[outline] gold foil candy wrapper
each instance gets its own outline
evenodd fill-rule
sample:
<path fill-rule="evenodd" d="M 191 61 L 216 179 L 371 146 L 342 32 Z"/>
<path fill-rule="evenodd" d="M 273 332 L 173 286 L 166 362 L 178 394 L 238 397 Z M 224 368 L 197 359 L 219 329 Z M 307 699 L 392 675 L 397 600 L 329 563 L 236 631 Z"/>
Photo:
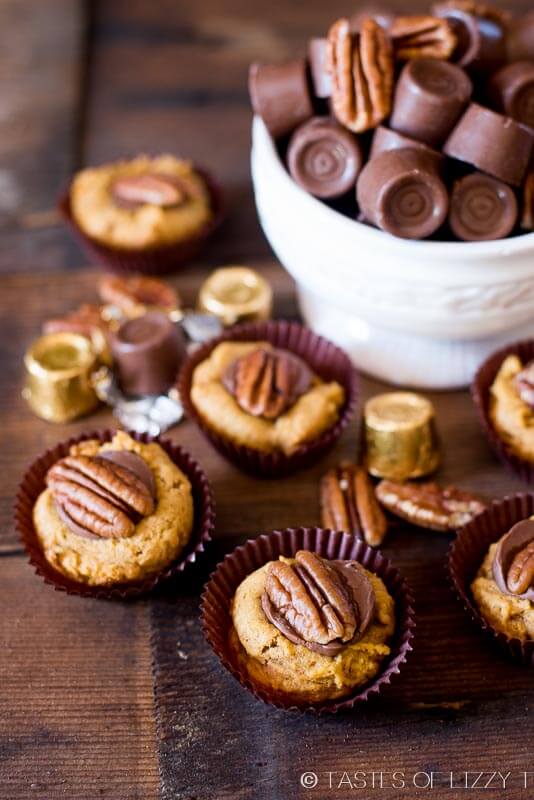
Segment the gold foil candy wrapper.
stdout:
<path fill-rule="evenodd" d="M 204 283 L 199 291 L 198 304 L 199 310 L 212 314 L 220 319 L 225 326 L 233 325 L 239 322 L 268 320 L 271 316 L 273 295 L 271 287 L 259 273 L 247 267 L 235 266 L 229 266 L 215 270 Z"/>
<path fill-rule="evenodd" d="M 435 425 L 434 409 L 430 401 L 418 394 L 409 392 L 395 392 L 379 395 L 371 399 L 365 404 L 364 415 L 365 461 L 368 472 L 377 477 L 398 480 L 405 480 L 425 476 L 435 471 L 439 465 L 440 457 Z"/>
<path fill-rule="evenodd" d="M 93 372 L 98 365 L 98 356 L 91 341 L 83 335 L 69 332 L 45 334 L 34 342 L 25 355 L 26 384 L 22 394 L 35 414 L 46 420 L 59 423 L 67 422 L 90 412 L 100 403 L 91 381 Z"/>

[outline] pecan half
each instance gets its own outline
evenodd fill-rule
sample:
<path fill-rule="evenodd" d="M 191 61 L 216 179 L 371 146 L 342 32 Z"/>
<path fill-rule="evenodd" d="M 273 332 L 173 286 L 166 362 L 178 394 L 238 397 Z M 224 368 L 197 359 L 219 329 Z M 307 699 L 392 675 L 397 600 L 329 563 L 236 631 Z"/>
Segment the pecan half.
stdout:
<path fill-rule="evenodd" d="M 524 184 L 523 193 L 523 201 L 522 214 L 520 223 L 522 228 L 529 231 L 534 230 L 534 171 L 529 173 Z"/>
<path fill-rule="evenodd" d="M 507 585 L 510 591 L 515 594 L 522 594 L 534 585 L 534 541 L 532 541 L 516 554 L 510 566 L 507 577 Z"/>
<path fill-rule="evenodd" d="M 252 415 L 274 420 L 295 403 L 298 398 L 310 388 L 313 378 L 311 371 L 301 359 L 287 351 L 279 349 L 268 349 L 259 347 L 229 365 L 222 378 L 224 386 L 232 393 L 241 408 Z"/>
<path fill-rule="evenodd" d="M 73 532 L 88 538 L 119 538 L 131 536 L 139 519 L 152 513 L 154 509 L 154 499 L 150 488 L 141 476 L 143 472 L 127 468 L 106 457 L 66 456 L 52 466 L 46 475 L 46 482 L 52 493 L 59 514 Z"/>
<path fill-rule="evenodd" d="M 180 300 L 176 291 L 168 284 L 161 280 L 141 275 L 134 275 L 123 277 L 109 275 L 101 278 L 98 285 L 99 296 L 104 303 L 115 306 L 127 317 L 135 317 L 144 313 L 149 308 L 157 308 L 169 312 L 179 308 Z"/>
<path fill-rule="evenodd" d="M 295 556 L 295 564 L 290 564 L 281 560 L 271 563 L 266 579 L 265 590 L 262 596 L 262 607 L 268 619 L 291 641 L 327 655 L 334 655 L 355 637 L 359 621 L 357 604 L 349 581 L 363 581 L 369 583 L 365 573 L 359 568 L 346 578 L 342 569 L 352 562 L 330 562 L 309 551 L 298 551 Z M 371 588 L 371 603 L 374 608 L 374 595 Z M 370 618 L 369 613 L 365 612 L 366 617 Z"/>
<path fill-rule="evenodd" d="M 323 527 L 344 531 L 363 539 L 371 546 L 376 547 L 382 543 L 386 535 L 388 526 L 386 518 L 377 501 L 374 486 L 365 469 L 349 463 L 344 463 L 326 473 L 321 480 L 320 493 L 321 518 Z"/>
<path fill-rule="evenodd" d="M 134 208 L 146 204 L 162 207 L 170 207 L 179 205 L 185 202 L 186 195 L 179 180 L 173 176 L 169 176 L 155 173 L 142 173 L 144 174 L 119 177 L 112 182 L 110 189 L 113 198 L 118 204 L 128 208 Z"/>
<path fill-rule="evenodd" d="M 397 60 L 404 61 L 419 58 L 433 58 L 445 60 L 451 56 L 457 44 L 457 38 L 450 25 L 446 19 L 425 15 L 419 16 L 403 16 L 395 18 L 388 32 L 392 38 L 394 55 Z"/>
<path fill-rule="evenodd" d="M 43 332 L 47 334 L 52 333 L 66 332 L 77 333 L 90 338 L 97 329 L 106 335 L 109 329 L 108 323 L 102 318 L 102 307 L 90 304 L 84 304 L 77 309 L 63 317 L 54 318 L 45 322 L 43 326 Z"/>
<path fill-rule="evenodd" d="M 382 480 L 376 488 L 376 495 L 381 504 L 390 512 L 420 527 L 440 531 L 453 531 L 462 526 L 486 509 L 486 505 L 479 497 L 451 486 L 443 488 L 432 482 L 417 483 L 413 482 L 400 483 L 389 480 Z"/>
<path fill-rule="evenodd" d="M 346 127 L 355 132 L 362 132 L 377 126 L 388 116 L 391 110 L 393 83 L 393 59 L 391 41 L 382 27 L 373 19 L 364 19 L 358 32 L 352 30 L 348 19 L 343 18 L 334 23 L 328 34 L 328 69 L 332 76 L 332 110 L 339 121 Z"/>

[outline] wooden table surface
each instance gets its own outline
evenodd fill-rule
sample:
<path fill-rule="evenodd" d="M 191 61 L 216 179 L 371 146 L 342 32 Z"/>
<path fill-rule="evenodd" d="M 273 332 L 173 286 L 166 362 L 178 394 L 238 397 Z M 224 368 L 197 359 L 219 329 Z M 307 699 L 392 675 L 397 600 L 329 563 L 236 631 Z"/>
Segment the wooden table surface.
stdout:
<path fill-rule="evenodd" d="M 419 623 L 415 650 L 400 678 L 357 713 L 328 719 L 282 713 L 255 701 L 222 669 L 205 643 L 198 626 L 198 597 L 207 574 L 223 553 L 245 538 L 270 528 L 318 524 L 317 481 L 324 470 L 342 457 L 355 456 L 356 428 L 349 430 L 336 450 L 318 466 L 283 482 L 260 482 L 241 475 L 210 450 L 188 421 L 169 433 L 200 460 L 212 481 L 217 503 L 216 541 L 202 570 L 150 600 L 126 605 L 67 597 L 44 585 L 29 567 L 14 530 L 11 507 L 18 480 L 27 462 L 48 446 L 75 432 L 111 424 L 106 410 L 72 425 L 54 426 L 33 417 L 20 398 L 23 352 L 46 318 L 94 297 L 96 275 L 55 215 L 53 202 L 73 171 L 80 166 L 142 151 L 168 151 L 186 154 L 216 170 L 229 196 L 230 218 L 202 260 L 173 279 L 186 301 L 193 304 L 200 282 L 216 264 L 247 263 L 263 272 L 276 288 L 276 316 L 296 316 L 292 283 L 275 261 L 256 221 L 248 165 L 250 115 L 246 87 L 247 64 L 253 59 L 281 59 L 303 51 L 307 36 L 324 30 L 333 17 L 354 9 L 346 0 L 291 2 L 207 0 L 179 4 L 171 0 L 47 0 L 4 0 L 0 5 L 0 97 L 0 310 L 1 409 L 0 486 L 0 798 L 82 798 L 193 800 L 253 798 L 271 800 L 307 797 L 411 798 L 426 795 L 424 772 L 454 772 L 455 788 L 434 787 L 431 798 L 464 797 L 462 772 L 511 772 L 504 790 L 492 779 L 486 797 L 533 798 L 534 774 L 524 789 L 522 772 L 533 769 L 532 673 L 510 662 L 473 628 L 450 590 L 443 565 L 450 538 L 400 525 L 383 548 L 403 571 L 415 590 Z M 497 464 L 478 426 L 467 392 L 434 395 L 445 458 L 439 478 L 498 498 L 523 487 Z M 318 774 L 316 790 L 303 788 L 300 778 L 304 771 Z M 406 773 L 406 788 L 390 788 L 394 771 Z M 384 387 L 366 378 L 366 397 Z M 367 772 L 367 788 L 354 779 L 358 771 Z M 526 11 L 531 0 L 513 4 Z"/>

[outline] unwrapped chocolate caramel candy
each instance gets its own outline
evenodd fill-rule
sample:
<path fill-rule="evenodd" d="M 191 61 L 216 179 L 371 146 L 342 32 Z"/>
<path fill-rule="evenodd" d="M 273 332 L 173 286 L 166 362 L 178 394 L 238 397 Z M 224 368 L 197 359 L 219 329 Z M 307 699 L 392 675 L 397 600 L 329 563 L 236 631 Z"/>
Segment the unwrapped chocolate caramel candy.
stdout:
<path fill-rule="evenodd" d="M 522 208 L 520 223 L 521 227 L 525 230 L 530 231 L 534 230 L 534 171 L 531 171 L 527 176 L 523 187 Z"/>
<path fill-rule="evenodd" d="M 256 114 L 260 116 L 274 139 L 289 134 L 299 124 L 312 116 L 313 112 L 306 65 L 302 59 L 281 64 L 252 64 L 249 73 L 249 89 L 251 101 Z"/>
<path fill-rule="evenodd" d="M 526 14 L 516 17 L 509 22 L 506 42 L 508 54 L 508 59 L 510 62 L 522 60 L 534 60 L 534 11 L 531 11 Z"/>
<path fill-rule="evenodd" d="M 296 182 L 307 191 L 319 198 L 333 198 L 341 196 L 354 187 L 363 162 L 363 154 L 358 139 L 349 131 L 327 117 L 315 117 L 301 125 L 294 131 L 289 144 L 287 158 L 289 171 Z"/>
<path fill-rule="evenodd" d="M 495 109 L 503 113 L 517 121 L 534 129 L 534 61 L 520 61 L 503 67 L 494 74 L 488 85 L 488 95 Z"/>
<path fill-rule="evenodd" d="M 454 185 L 450 200 L 449 223 L 452 231 L 459 239 L 467 241 L 480 241 L 501 239 L 507 237 L 516 225 L 518 217 L 518 204 L 514 191 L 506 184 L 492 177 L 476 172 L 457 181 Z"/>
<path fill-rule="evenodd" d="M 397 236 L 410 239 L 421 239 L 432 235 L 443 223 L 447 215 L 449 202 L 447 189 L 439 176 L 435 160 L 423 152 L 413 149 L 389 150 L 369 161 L 362 171 L 357 184 L 357 198 L 360 209 L 366 219 L 381 229 Z"/>
<path fill-rule="evenodd" d="M 151 311 L 142 316 L 124 322 L 112 337 L 111 345 L 121 389 L 128 395 L 134 396 L 163 394 L 171 387 L 175 379 L 180 365 L 186 354 L 185 341 L 181 330 L 163 312 Z"/>
<path fill-rule="evenodd" d="M 434 160 L 437 168 L 441 169 L 444 161 L 444 157 L 442 153 L 421 142 L 394 131 L 384 126 L 380 126 L 375 130 L 372 141 L 369 158 L 375 158 L 383 152 L 394 150 L 409 148 L 418 150 L 423 152 Z"/>
<path fill-rule="evenodd" d="M 473 88 L 470 79 L 462 69 L 453 64 L 438 60 L 425 58 L 408 62 L 401 74 L 396 87 L 390 125 L 392 129 L 404 135 L 438 148 L 442 145 L 470 100 Z"/>
<path fill-rule="evenodd" d="M 433 5 L 432 11 L 437 16 L 447 19 L 457 39 L 457 44 L 452 56 L 453 61 L 465 68 L 478 73 L 489 73 L 500 67 L 506 60 L 506 15 L 497 9 L 487 5 L 469 0 L 451 0 Z"/>
<path fill-rule="evenodd" d="M 314 38 L 310 40 L 308 47 L 308 56 L 313 90 L 316 97 L 323 99 L 330 97 L 332 92 L 332 81 L 328 66 L 328 42 L 326 38 Z"/>
<path fill-rule="evenodd" d="M 446 155 L 472 165 L 485 172 L 509 184 L 517 186 L 521 185 L 529 164 L 534 145 L 534 131 L 516 122 L 510 118 L 494 112 L 473 102 L 467 109 L 452 132 L 443 149 Z"/>

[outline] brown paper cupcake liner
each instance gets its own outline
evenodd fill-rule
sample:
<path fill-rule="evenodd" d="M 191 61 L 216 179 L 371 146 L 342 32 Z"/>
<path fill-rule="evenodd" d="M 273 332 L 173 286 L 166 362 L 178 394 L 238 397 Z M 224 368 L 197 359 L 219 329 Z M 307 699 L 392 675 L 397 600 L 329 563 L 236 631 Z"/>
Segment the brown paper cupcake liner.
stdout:
<path fill-rule="evenodd" d="M 263 478 L 277 478 L 289 475 L 312 465 L 334 446 L 354 413 L 360 393 L 360 383 L 357 373 L 345 352 L 331 342 L 298 323 L 285 321 L 269 321 L 237 325 L 194 351 L 183 365 L 178 378 L 178 388 L 183 406 L 189 418 L 194 421 L 211 444 L 227 459 L 246 473 Z M 197 411 L 191 400 L 190 394 L 193 373 L 198 364 L 207 358 L 216 346 L 223 341 L 269 341 L 275 347 L 286 349 L 301 357 L 323 381 L 336 381 L 345 388 L 346 399 L 336 423 L 314 440 L 300 446 L 294 453 L 287 455 L 280 451 L 265 453 L 243 445 L 236 444 L 213 430 Z"/>
<path fill-rule="evenodd" d="M 356 538 L 345 533 L 317 528 L 298 528 L 272 532 L 250 540 L 230 553 L 217 567 L 206 586 L 201 599 L 201 618 L 203 631 L 210 645 L 226 669 L 259 700 L 286 710 L 321 713 L 334 713 L 344 710 L 349 710 L 375 696 L 398 674 L 412 648 L 415 620 L 411 590 L 402 576 L 382 554 Z M 310 550 L 328 559 L 355 560 L 382 579 L 395 601 L 396 615 L 396 627 L 388 659 L 381 665 L 379 673 L 368 683 L 355 689 L 350 695 L 339 700 L 312 704 L 306 702 L 298 703 L 255 683 L 240 665 L 229 643 L 231 625 L 230 604 L 237 587 L 248 575 L 268 562 L 281 556 L 292 557 L 300 549 Z"/>
<path fill-rule="evenodd" d="M 213 217 L 197 234 L 185 241 L 170 245 L 143 249 L 137 251 L 110 247 L 87 235 L 78 225 L 71 212 L 70 195 L 69 190 L 58 200 L 58 210 L 80 244 L 90 258 L 94 260 L 106 270 L 116 274 L 140 273 L 150 275 L 165 275 L 175 272 L 198 257 L 206 244 L 208 239 L 220 225 L 224 216 L 224 202 L 221 188 L 209 173 L 201 168 L 194 167 L 204 180 L 210 193 Z"/>
<path fill-rule="evenodd" d="M 509 345 L 492 354 L 479 368 L 472 382 L 471 391 L 474 402 L 485 433 L 493 449 L 506 468 L 528 484 L 534 484 L 534 464 L 516 454 L 508 443 L 502 439 L 494 427 L 490 417 L 490 389 L 505 358 L 510 355 L 517 355 L 524 365 L 534 358 L 534 340 L 523 340 Z"/>
<path fill-rule="evenodd" d="M 448 559 L 448 570 L 455 589 L 464 607 L 477 625 L 481 627 L 484 633 L 490 637 L 506 650 L 512 658 L 527 666 L 534 666 L 534 640 L 523 642 L 518 639 L 508 637 L 494 628 L 481 614 L 472 595 L 470 587 L 484 559 L 491 544 L 495 542 L 516 523 L 534 514 L 534 494 L 520 493 L 506 497 L 501 501 L 495 501 L 488 508 L 460 530 L 450 549 Z"/>
<path fill-rule="evenodd" d="M 84 434 L 65 441 L 48 450 L 30 465 L 20 483 L 14 506 L 15 523 L 23 545 L 37 574 L 57 590 L 80 596 L 124 600 L 136 598 L 151 591 L 159 584 L 181 573 L 195 562 L 203 552 L 212 535 L 215 515 L 212 491 L 203 471 L 195 460 L 184 449 L 167 439 L 161 439 L 146 434 L 128 433 L 132 438 L 143 443 L 157 442 L 173 461 L 187 476 L 191 482 L 194 505 L 194 528 L 189 542 L 176 560 L 158 572 L 142 580 L 119 583 L 109 586 L 89 586 L 64 575 L 53 567 L 46 559 L 33 524 L 32 512 L 37 498 L 45 488 L 45 477 L 48 470 L 54 463 L 68 454 L 71 446 L 88 439 L 97 439 L 101 442 L 110 442 L 117 431 L 104 430 Z"/>

